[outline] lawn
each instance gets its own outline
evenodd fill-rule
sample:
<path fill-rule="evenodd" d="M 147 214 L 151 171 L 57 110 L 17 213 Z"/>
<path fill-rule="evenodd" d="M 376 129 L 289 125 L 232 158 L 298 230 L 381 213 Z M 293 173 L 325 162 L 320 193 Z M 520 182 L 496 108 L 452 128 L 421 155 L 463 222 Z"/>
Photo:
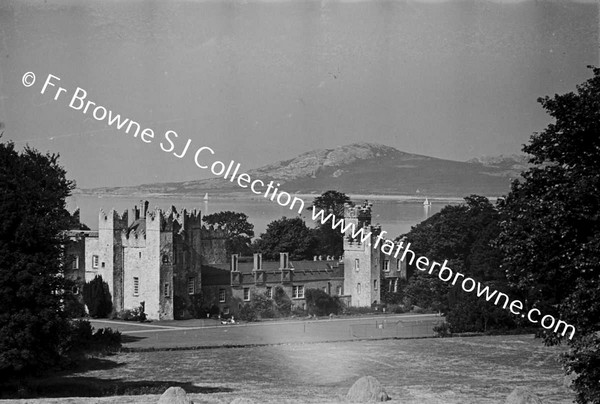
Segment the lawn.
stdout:
<path fill-rule="evenodd" d="M 53 378 L 49 383 L 53 385 L 55 394 L 59 391 L 61 383 L 82 383 L 113 391 L 117 394 L 155 393 L 167 385 L 180 385 L 190 393 L 196 403 L 228 403 L 236 397 L 250 397 L 258 403 L 307 402 L 313 403 L 338 402 L 355 380 L 364 375 L 376 376 L 382 383 L 395 403 L 412 404 L 431 403 L 470 404 L 503 403 L 506 396 L 517 386 L 530 386 L 547 403 L 561 404 L 573 402 L 574 394 L 562 385 L 562 372 L 557 360 L 561 348 L 547 347 L 530 335 L 514 336 L 488 336 L 463 338 L 347 341 L 332 343 L 299 343 L 256 347 L 122 353 L 108 358 L 89 370 Z M 104 403 L 139 402 L 157 402 L 156 394 L 133 397 L 117 397 L 97 399 L 47 399 L 42 402 L 100 402 Z"/>

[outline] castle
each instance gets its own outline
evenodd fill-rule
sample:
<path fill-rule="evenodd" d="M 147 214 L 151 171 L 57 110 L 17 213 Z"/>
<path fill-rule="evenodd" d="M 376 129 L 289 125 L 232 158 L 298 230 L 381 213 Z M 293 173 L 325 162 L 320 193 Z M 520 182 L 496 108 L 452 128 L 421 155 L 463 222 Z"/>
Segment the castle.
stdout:
<path fill-rule="evenodd" d="M 349 306 L 362 307 L 381 302 L 381 287 L 395 292 L 400 278 L 406 278 L 406 266 L 404 262 L 392 259 L 376 248 L 375 239 L 381 232 L 380 227 L 371 225 L 371 204 L 345 204 L 344 219 L 372 234 L 369 241 L 354 240 L 349 233 L 344 236 L 344 253 L 342 258 L 328 257 L 324 260 L 315 256 L 313 260 L 290 260 L 287 252 L 281 252 L 279 261 L 263 261 L 261 252 L 248 259 L 235 254 L 228 256 L 226 248 L 226 230 L 219 228 L 202 226 L 200 211 L 178 211 L 173 207 L 167 211 L 156 208 L 149 211 L 148 202 L 143 202 L 120 215 L 112 209 L 108 214 L 100 210 L 98 231 L 73 230 L 69 232 L 72 241 L 67 247 L 68 263 L 66 275 L 81 287 L 99 274 L 108 285 L 115 312 L 142 306 L 149 319 L 168 320 L 193 317 L 195 300 L 201 296 L 204 304 L 217 307 L 222 314 L 236 314 L 257 292 L 272 297 L 276 287 L 281 286 L 297 308 L 305 309 L 304 293 L 308 289 L 321 289 L 330 295 L 337 296 Z"/>

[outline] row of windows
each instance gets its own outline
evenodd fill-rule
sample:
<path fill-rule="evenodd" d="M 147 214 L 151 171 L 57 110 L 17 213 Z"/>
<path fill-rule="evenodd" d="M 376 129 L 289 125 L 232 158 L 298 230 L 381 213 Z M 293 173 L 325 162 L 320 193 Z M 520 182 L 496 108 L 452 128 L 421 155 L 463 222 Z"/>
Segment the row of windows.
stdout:
<path fill-rule="evenodd" d="M 191 295 L 195 294 L 196 290 L 196 282 L 195 277 L 189 277 L 187 284 L 187 292 Z M 133 277 L 133 295 L 138 297 L 139 293 L 139 277 Z M 169 282 L 165 282 L 163 286 L 163 297 L 171 297 L 171 287 Z"/>
<path fill-rule="evenodd" d="M 292 287 L 292 298 L 300 299 L 305 297 L 305 289 L 304 285 L 298 285 Z M 220 302 L 222 303 L 226 302 L 226 289 L 219 289 L 218 297 Z M 250 288 L 243 288 L 243 301 L 250 301 L 251 295 Z M 269 298 L 273 298 L 273 288 L 269 286 L 266 288 L 265 295 Z M 336 290 L 338 295 L 342 295 L 343 290 L 341 286 L 337 286 Z M 323 290 L 325 293 L 329 293 L 328 287 L 324 287 Z"/>
<path fill-rule="evenodd" d="M 390 260 L 387 260 L 387 259 L 383 261 L 383 271 L 388 272 L 390 271 Z M 354 269 L 358 272 L 360 269 L 360 261 L 357 257 L 354 261 Z M 397 268 L 400 268 L 401 263 L 401 259 L 397 259 Z"/>
<path fill-rule="evenodd" d="M 378 280 L 374 280 L 373 283 L 373 289 L 376 290 L 378 289 Z M 359 294 L 361 293 L 361 283 L 357 283 L 357 288 L 356 286 L 357 294 Z"/>
<path fill-rule="evenodd" d="M 92 258 L 92 268 L 98 268 L 99 264 L 99 256 L 97 255 L 93 255 Z M 79 267 L 79 257 L 75 255 L 73 258 L 72 265 L 72 269 L 78 269 Z M 163 259 L 163 263 L 168 263 L 168 256 L 164 254 Z M 138 252 L 138 256 L 141 260 L 142 256 L 142 252 Z M 102 262 L 102 263 L 102 268 L 104 268 L 106 263 Z"/>

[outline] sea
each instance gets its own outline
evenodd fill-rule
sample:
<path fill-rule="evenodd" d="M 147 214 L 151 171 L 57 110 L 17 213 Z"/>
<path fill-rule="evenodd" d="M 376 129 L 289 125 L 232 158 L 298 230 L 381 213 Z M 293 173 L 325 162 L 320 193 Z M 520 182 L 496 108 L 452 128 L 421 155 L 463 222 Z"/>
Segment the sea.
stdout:
<path fill-rule="evenodd" d="M 149 197 L 109 196 L 76 194 L 68 198 L 67 206 L 70 211 L 80 208 L 81 221 L 93 230 L 97 230 L 100 209 L 108 213 L 112 208 L 121 213 L 147 200 L 151 209 L 158 208 L 166 210 L 173 206 L 179 211 L 183 209 L 190 211 L 195 209 L 200 211 L 203 215 L 225 211 L 231 211 L 245 213 L 248 217 L 249 222 L 253 224 L 256 238 L 265 232 L 268 224 L 283 217 L 291 218 L 301 216 L 309 227 L 313 227 L 312 210 L 306 209 L 302 215 L 263 198 L 259 199 L 238 199 L 211 197 L 206 201 L 201 197 L 176 196 L 172 197 Z M 390 238 L 407 233 L 411 228 L 439 211 L 446 205 L 459 203 L 453 202 L 430 200 L 431 206 L 424 206 L 422 200 L 399 200 L 369 200 L 372 204 L 372 224 L 380 224 Z M 310 208 L 311 199 L 305 198 L 306 207 Z M 356 203 L 363 203 L 365 200 L 357 200 Z"/>

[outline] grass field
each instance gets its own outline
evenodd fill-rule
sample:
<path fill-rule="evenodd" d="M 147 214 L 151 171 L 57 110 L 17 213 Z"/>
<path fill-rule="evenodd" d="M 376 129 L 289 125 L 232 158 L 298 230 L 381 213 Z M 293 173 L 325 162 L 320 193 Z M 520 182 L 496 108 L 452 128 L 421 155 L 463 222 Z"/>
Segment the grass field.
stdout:
<path fill-rule="evenodd" d="M 444 319 L 434 314 L 404 314 L 402 315 L 388 315 L 366 316 L 311 320 L 301 318 L 224 326 L 213 320 L 166 321 L 142 324 L 129 322 L 96 320 L 91 321 L 95 328 L 108 327 L 122 331 L 126 350 L 150 350 L 229 346 L 269 345 L 287 343 L 307 343 L 356 340 L 363 339 L 430 337 L 435 335 L 432 328 Z"/>
<path fill-rule="evenodd" d="M 376 376 L 382 383 L 395 403 L 412 404 L 432 403 L 471 404 L 503 403 L 506 396 L 517 386 L 530 386 L 547 404 L 572 403 L 574 395 L 562 385 L 562 375 L 557 359 L 561 349 L 545 347 L 530 335 L 436 339 L 372 340 L 278 345 L 255 347 L 122 353 L 108 358 L 95 369 L 54 378 L 52 382 L 57 387 L 70 381 L 92 385 L 105 384 L 113 387 L 116 394 L 126 394 L 130 391 L 144 392 L 144 386 L 182 385 L 197 403 L 228 403 L 236 397 L 249 397 L 260 403 L 306 402 L 311 403 L 340 402 L 348 389 L 356 379 L 364 375 Z M 144 395 L 132 397 L 45 399 L 36 402 L 85 403 L 156 403 L 158 395 Z"/>

